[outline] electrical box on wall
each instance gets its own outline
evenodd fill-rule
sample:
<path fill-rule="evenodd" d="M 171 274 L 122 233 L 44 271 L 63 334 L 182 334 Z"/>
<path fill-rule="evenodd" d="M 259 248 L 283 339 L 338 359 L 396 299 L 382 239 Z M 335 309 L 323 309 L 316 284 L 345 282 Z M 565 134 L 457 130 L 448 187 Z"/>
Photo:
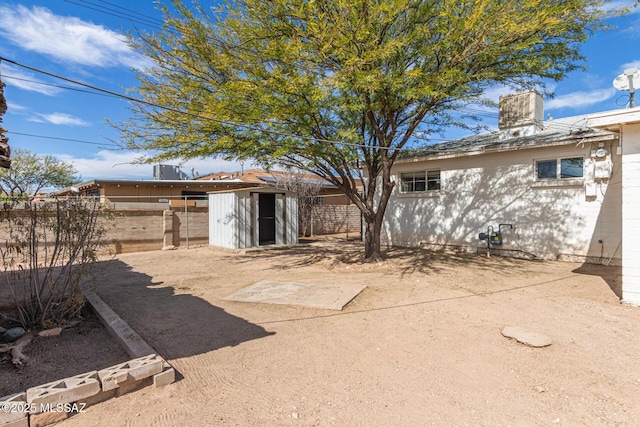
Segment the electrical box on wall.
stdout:
<path fill-rule="evenodd" d="M 597 159 L 594 163 L 594 179 L 608 179 L 611 177 L 612 167 L 612 163 L 610 157 L 608 157 L 601 159 Z"/>
<path fill-rule="evenodd" d="M 594 166 L 594 174 L 593 178 L 596 180 L 605 180 L 610 178 L 612 173 L 613 167 L 611 156 L 610 152 L 601 143 L 599 147 L 592 152 L 592 158 Z"/>

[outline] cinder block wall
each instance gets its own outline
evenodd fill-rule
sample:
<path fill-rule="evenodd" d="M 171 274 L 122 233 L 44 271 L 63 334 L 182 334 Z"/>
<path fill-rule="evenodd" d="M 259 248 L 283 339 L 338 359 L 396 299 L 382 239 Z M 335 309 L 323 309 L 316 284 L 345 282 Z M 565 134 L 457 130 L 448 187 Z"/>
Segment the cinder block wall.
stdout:
<path fill-rule="evenodd" d="M 173 242 L 174 246 L 186 247 L 187 243 L 187 236 L 189 245 L 207 245 L 209 241 L 209 230 L 208 207 L 190 207 L 186 213 L 183 208 L 171 208 L 174 219 L 174 225 Z"/>
<path fill-rule="evenodd" d="M 124 253 L 159 250 L 165 246 L 164 230 L 170 230 L 173 236 L 166 239 L 175 247 L 187 247 L 187 238 L 190 246 L 208 244 L 208 207 L 189 207 L 186 213 L 183 207 L 168 209 L 169 214 L 163 215 L 164 210 L 119 210 L 115 211 L 113 227 L 108 234 L 109 241 L 113 241 L 109 249 L 114 253 Z M 171 221 L 170 225 L 165 226 L 165 221 Z"/>
<path fill-rule="evenodd" d="M 342 233 L 348 232 L 351 233 L 359 233 L 361 229 L 361 218 L 359 209 L 354 205 L 317 205 L 312 208 L 311 232 L 315 235 Z"/>
<path fill-rule="evenodd" d="M 107 239 L 111 242 L 106 250 L 114 254 L 158 250 L 170 245 L 177 247 L 182 247 L 191 246 L 206 245 L 209 241 L 209 228 L 208 207 L 189 207 L 185 213 L 185 207 L 174 207 L 167 209 L 118 209 L 114 211 L 114 219 L 109 228 Z M 313 207 L 313 234 L 318 235 L 340 233 L 359 233 L 361 228 L 360 213 L 355 205 L 319 205 Z M 0 223 L 0 243 L 5 241 L 9 238 L 3 231 Z M 166 238 L 164 233 L 171 233 Z M 165 210 L 169 213 L 164 214 Z"/>
<path fill-rule="evenodd" d="M 109 249 L 115 253 L 124 253 L 145 251 L 162 249 L 163 237 L 163 210 L 120 210 L 114 212 L 114 221 L 108 233 L 108 240 L 113 242 Z"/>

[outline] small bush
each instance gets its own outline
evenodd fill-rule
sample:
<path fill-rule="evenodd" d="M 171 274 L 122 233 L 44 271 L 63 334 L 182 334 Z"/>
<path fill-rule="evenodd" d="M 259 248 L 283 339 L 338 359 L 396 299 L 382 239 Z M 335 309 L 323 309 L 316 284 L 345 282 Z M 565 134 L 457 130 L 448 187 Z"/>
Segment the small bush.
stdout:
<path fill-rule="evenodd" d="M 0 212 L 0 236 L 4 237 L 4 244 L 0 244 L 0 258 L 2 262 L 4 279 L 11 291 L 19 322 L 26 328 L 40 328 L 60 324 L 78 315 L 84 304 L 82 290 L 92 282 L 94 268 L 97 264 L 99 252 L 107 245 L 106 234 L 112 213 L 97 201 L 83 198 L 75 198 L 48 202 L 14 201 L 3 202 Z"/>

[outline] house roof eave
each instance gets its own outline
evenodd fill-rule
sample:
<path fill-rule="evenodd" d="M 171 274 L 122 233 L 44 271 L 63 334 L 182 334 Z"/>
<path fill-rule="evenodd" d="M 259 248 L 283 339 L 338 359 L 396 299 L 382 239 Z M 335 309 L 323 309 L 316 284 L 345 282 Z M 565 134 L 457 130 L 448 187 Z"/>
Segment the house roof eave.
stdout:
<path fill-rule="evenodd" d="M 574 136 L 554 141 L 541 143 L 536 140 L 524 143 L 516 141 L 510 144 L 502 144 L 498 146 L 490 147 L 483 146 L 464 150 L 440 152 L 435 151 L 427 154 L 412 156 L 398 158 L 395 162 L 397 164 L 404 164 L 430 160 L 440 160 L 481 155 L 521 150 L 534 149 L 546 147 L 552 147 L 579 144 L 587 142 L 604 142 L 613 141 L 618 139 L 618 135 L 614 133 L 600 133 L 602 134 L 578 137 Z"/>
<path fill-rule="evenodd" d="M 638 107 L 620 110 L 613 110 L 589 115 L 587 119 L 588 126 L 611 131 L 617 131 L 620 125 L 640 123 L 640 107 Z"/>

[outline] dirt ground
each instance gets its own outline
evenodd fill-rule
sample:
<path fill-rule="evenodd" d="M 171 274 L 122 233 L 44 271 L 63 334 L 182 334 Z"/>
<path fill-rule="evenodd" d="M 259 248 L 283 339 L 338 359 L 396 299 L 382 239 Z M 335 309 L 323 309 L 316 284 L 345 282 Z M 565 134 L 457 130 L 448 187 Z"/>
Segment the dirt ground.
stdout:
<path fill-rule="evenodd" d="M 63 331 L 59 336 L 43 337 L 35 335 L 29 345 L 23 350 L 28 359 L 27 363 L 19 367 L 15 367 L 11 362 L 11 357 L 9 353 L 0 353 L 0 397 L 26 391 L 29 388 L 94 370 L 98 370 L 124 362 L 130 359 L 128 355 L 110 335 L 91 310 L 85 309 L 81 321 L 77 326 Z M 15 326 L 13 323 L 6 326 Z"/>
<path fill-rule="evenodd" d="M 640 419 L 640 309 L 619 304 L 620 268 L 556 262 L 529 261 L 479 255 L 430 252 L 411 249 L 391 249 L 384 263 L 371 265 L 358 262 L 362 249 L 358 243 L 319 242 L 294 249 L 254 252 L 245 256 L 203 248 L 118 255 L 110 264 L 98 294 L 181 373 L 178 382 L 158 389 L 148 388 L 98 404 L 58 425 L 66 427 L 94 425 L 151 426 L 196 425 L 284 426 L 290 425 L 386 426 L 390 425 L 485 426 L 609 426 L 636 425 Z M 368 287 L 341 312 L 289 306 L 222 301 L 225 296 L 260 280 L 295 281 L 305 283 L 364 283 Z M 501 335 L 502 328 L 511 324 L 552 337 L 552 346 L 533 349 Z"/>

